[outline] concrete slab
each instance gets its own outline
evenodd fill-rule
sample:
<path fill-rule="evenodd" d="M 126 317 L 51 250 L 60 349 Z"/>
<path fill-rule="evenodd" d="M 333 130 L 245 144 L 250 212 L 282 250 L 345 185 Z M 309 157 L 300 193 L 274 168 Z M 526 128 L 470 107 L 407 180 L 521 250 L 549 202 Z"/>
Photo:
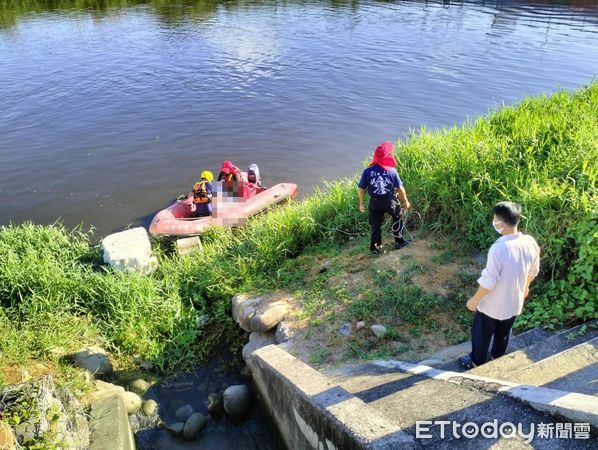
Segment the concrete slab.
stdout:
<path fill-rule="evenodd" d="M 416 375 L 422 375 L 426 377 L 466 386 L 480 391 L 497 393 L 510 397 L 526 404 L 539 411 L 558 416 L 573 422 L 585 422 L 598 429 L 598 398 L 592 396 L 546 388 L 527 385 L 465 373 L 452 372 L 421 365 L 412 364 L 399 361 L 377 361 L 373 363 L 383 367 L 392 368 Z"/>
<path fill-rule="evenodd" d="M 524 368 L 544 359 L 548 358 L 576 345 L 598 337 L 598 330 L 590 326 L 586 325 L 587 332 L 580 333 L 580 330 L 585 326 L 582 325 L 563 331 L 557 334 L 541 340 L 532 345 L 519 349 L 500 358 L 468 371 L 468 373 L 495 378 L 504 379 L 508 379 L 508 374 L 514 371 Z M 443 367 L 445 370 L 449 367 Z"/>
<path fill-rule="evenodd" d="M 91 404 L 90 420 L 91 432 L 91 442 L 89 450 L 135 450 L 135 443 L 132 432 L 130 428 L 128 416 L 124 403 L 121 397 L 115 394 L 101 399 Z"/>
<path fill-rule="evenodd" d="M 505 380 L 536 386 L 545 386 L 554 388 L 565 387 L 568 392 L 575 392 L 598 396 L 598 337 L 590 341 L 579 345 L 515 371 L 509 373 L 505 376 Z"/>
<path fill-rule="evenodd" d="M 469 340 L 461 344 L 443 349 L 431 355 L 427 359 L 437 359 L 446 363 L 440 367 L 446 370 L 462 371 L 457 361 L 459 357 L 468 355 L 471 350 L 471 343 Z M 547 339 L 552 334 L 540 328 L 536 328 L 513 336 L 510 341 L 507 354 L 514 352 Z"/>
<path fill-rule="evenodd" d="M 146 230 L 142 227 L 135 228 L 112 234 L 105 237 L 101 242 L 104 263 L 110 264 L 114 270 L 123 271 L 137 271 L 141 273 L 148 273 L 155 269 L 157 265 L 157 259 L 151 255 L 151 244 Z"/>

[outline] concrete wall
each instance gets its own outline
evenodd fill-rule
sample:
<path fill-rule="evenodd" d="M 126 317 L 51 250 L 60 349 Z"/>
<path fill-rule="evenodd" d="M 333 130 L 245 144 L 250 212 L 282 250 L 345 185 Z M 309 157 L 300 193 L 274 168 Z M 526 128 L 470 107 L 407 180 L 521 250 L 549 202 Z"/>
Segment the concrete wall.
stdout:
<path fill-rule="evenodd" d="M 292 450 L 311 449 L 326 450 L 381 449 L 388 450 L 414 447 L 413 439 L 386 418 L 363 402 L 318 372 L 274 345 L 257 350 L 250 362 L 255 389 L 260 400 L 271 420 L 277 427 L 287 447 Z"/>

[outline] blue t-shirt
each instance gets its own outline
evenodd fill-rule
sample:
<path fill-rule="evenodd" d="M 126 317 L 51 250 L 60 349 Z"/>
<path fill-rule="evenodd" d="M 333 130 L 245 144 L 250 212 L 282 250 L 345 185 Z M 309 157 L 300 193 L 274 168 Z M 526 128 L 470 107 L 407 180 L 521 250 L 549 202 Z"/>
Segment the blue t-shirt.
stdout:
<path fill-rule="evenodd" d="M 369 195 L 373 198 L 395 198 L 395 188 L 400 188 L 402 183 L 397 171 L 393 168 L 386 170 L 378 165 L 374 165 L 365 169 L 357 186 L 362 189 L 366 189 Z"/>

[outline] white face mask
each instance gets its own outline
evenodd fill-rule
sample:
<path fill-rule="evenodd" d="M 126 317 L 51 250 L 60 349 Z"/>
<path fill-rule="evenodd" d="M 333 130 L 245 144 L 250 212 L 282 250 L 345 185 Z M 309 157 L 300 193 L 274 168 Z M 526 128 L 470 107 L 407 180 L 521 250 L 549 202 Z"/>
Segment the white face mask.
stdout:
<path fill-rule="evenodd" d="M 499 227 L 496 225 L 499 225 L 503 223 L 502 221 L 493 221 L 492 224 L 497 233 L 502 234 L 504 227 Z"/>

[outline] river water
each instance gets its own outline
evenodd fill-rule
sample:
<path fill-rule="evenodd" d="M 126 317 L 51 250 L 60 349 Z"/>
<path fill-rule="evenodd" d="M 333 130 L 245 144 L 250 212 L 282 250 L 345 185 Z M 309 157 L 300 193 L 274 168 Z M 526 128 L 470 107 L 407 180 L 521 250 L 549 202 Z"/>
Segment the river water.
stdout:
<path fill-rule="evenodd" d="M 242 167 L 258 162 L 266 184 L 292 180 L 305 195 L 323 180 L 354 174 L 377 143 L 402 137 L 411 128 L 452 126 L 503 103 L 560 88 L 571 89 L 587 84 L 598 70 L 598 2 L 581 0 L 487 1 L 295 1 L 91 0 L 50 2 L 26 0 L 0 11 L 0 224 L 28 220 L 46 224 L 61 218 L 69 227 L 82 223 L 95 226 L 99 237 L 133 223 L 143 223 L 187 189 L 205 167 L 215 172 L 224 158 Z"/>

